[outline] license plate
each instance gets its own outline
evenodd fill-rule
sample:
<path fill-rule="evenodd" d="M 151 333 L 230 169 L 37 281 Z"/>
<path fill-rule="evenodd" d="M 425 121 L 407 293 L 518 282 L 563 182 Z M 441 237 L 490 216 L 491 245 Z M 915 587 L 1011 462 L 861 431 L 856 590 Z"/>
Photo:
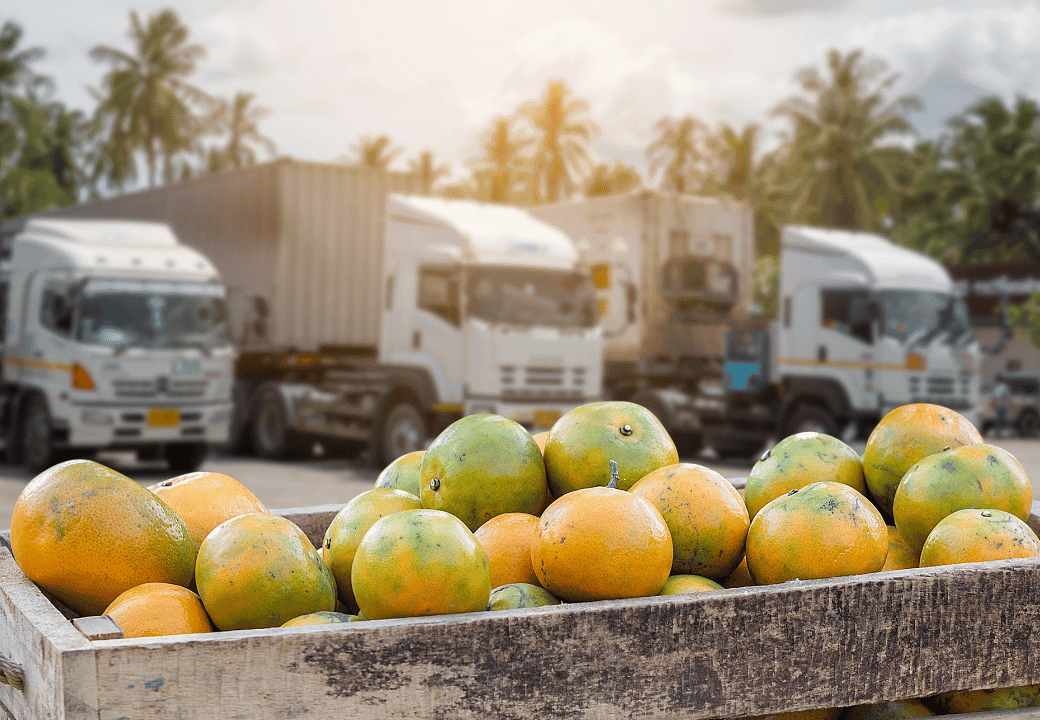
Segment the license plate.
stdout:
<path fill-rule="evenodd" d="M 534 414 L 533 425 L 537 428 L 551 428 L 560 417 L 561 413 L 557 410 L 546 410 L 536 410 Z"/>
<path fill-rule="evenodd" d="M 150 427 L 177 427 L 180 423 L 180 410 L 168 408 L 150 408 L 147 413 L 147 425 Z"/>

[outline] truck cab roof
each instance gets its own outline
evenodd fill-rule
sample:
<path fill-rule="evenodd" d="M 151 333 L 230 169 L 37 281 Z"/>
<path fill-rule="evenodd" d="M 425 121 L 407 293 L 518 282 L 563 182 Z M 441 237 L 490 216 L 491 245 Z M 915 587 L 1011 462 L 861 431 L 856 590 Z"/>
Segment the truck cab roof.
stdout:
<path fill-rule="evenodd" d="M 504 205 L 399 194 L 391 194 L 387 201 L 388 218 L 394 220 L 440 226 L 451 231 L 447 236 L 451 238 L 448 249 L 454 248 L 460 257 L 474 264 L 542 267 L 574 270 L 579 260 L 577 251 L 570 237 L 552 225 L 536 218 L 524 209 Z"/>
<path fill-rule="evenodd" d="M 822 255 L 843 256 L 852 261 L 863 274 L 865 282 L 874 288 L 913 289 L 947 292 L 953 292 L 954 287 L 949 275 L 941 264 L 925 255 L 899 245 L 878 234 L 873 233 L 804 226 L 788 226 L 783 228 L 781 238 L 782 248 Z"/>
<path fill-rule="evenodd" d="M 58 268 L 78 270 L 91 274 L 120 275 L 128 273 L 136 275 L 146 274 L 185 280 L 209 281 L 219 279 L 219 273 L 209 260 L 193 249 L 179 242 L 169 226 L 164 223 L 125 220 L 103 220 L 30 218 L 13 226 L 4 226 L 3 249 L 11 267 Z"/>

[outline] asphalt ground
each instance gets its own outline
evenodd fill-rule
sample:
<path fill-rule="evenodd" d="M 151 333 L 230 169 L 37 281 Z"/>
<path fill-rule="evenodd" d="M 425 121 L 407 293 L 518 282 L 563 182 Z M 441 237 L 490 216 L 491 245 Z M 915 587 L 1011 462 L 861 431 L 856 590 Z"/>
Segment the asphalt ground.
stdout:
<path fill-rule="evenodd" d="M 319 457 L 289 461 L 272 461 L 255 458 L 212 453 L 201 469 L 219 472 L 232 476 L 250 488 L 269 509 L 282 509 L 346 503 L 358 494 L 373 487 L 378 471 L 365 462 L 364 456 L 354 459 Z M 999 445 L 1009 451 L 1022 463 L 1033 485 L 1034 498 L 1040 499 L 1040 440 L 1012 438 L 1000 439 L 987 438 L 987 442 Z M 18 467 L 0 464 L 0 529 L 8 530 L 15 501 L 32 476 Z M 135 465 L 131 456 L 109 455 L 98 460 L 125 473 L 145 486 L 167 479 L 170 475 L 162 465 Z M 716 470 L 726 477 L 746 476 L 753 464 L 752 460 L 720 460 L 708 448 L 698 456 L 681 458 L 685 462 L 695 462 Z M 862 452 L 865 442 L 851 444 L 857 451 Z"/>

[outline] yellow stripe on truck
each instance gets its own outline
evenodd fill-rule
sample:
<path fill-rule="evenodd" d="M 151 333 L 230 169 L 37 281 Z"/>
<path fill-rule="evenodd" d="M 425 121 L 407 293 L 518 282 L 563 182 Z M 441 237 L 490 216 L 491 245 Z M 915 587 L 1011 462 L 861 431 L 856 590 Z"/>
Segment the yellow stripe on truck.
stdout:
<path fill-rule="evenodd" d="M 3 360 L 4 364 L 14 365 L 36 369 L 49 370 L 63 372 L 70 372 L 72 369 L 72 365 L 53 362 L 37 359 L 33 359 L 13 357 L 8 357 Z"/>
<path fill-rule="evenodd" d="M 854 369 L 893 370 L 906 370 L 905 364 L 887 363 L 855 362 L 849 361 L 821 361 L 812 359 L 792 358 L 782 358 L 777 360 L 778 364 L 802 366 L 833 367 L 839 368 Z"/>

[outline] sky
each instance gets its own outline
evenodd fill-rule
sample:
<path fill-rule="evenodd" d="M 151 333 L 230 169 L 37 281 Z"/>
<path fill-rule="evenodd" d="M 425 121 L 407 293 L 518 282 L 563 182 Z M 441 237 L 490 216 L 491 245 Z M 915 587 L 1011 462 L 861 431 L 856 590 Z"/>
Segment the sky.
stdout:
<path fill-rule="evenodd" d="M 425 149 L 460 174 L 466 162 L 479 154 L 480 137 L 496 116 L 512 115 L 523 101 L 539 98 L 550 79 L 565 79 L 575 95 L 587 100 L 599 131 L 592 148 L 596 160 L 611 163 L 618 158 L 645 171 L 644 153 L 661 118 L 693 115 L 713 124 L 765 124 L 767 144 L 780 123 L 769 111 L 797 92 L 796 73 L 807 66 L 821 67 L 829 48 L 862 49 L 899 75 L 894 94 L 918 94 L 925 108 L 911 117 L 923 137 L 938 135 L 946 119 L 985 96 L 1040 98 L 1040 0 L 570 0 L 181 0 L 0 0 L 0 20 L 12 20 L 24 29 L 23 45 L 41 47 L 47 54 L 35 67 L 55 80 L 57 99 L 89 112 L 107 66 L 89 58 L 89 49 L 101 43 L 129 50 L 129 13 L 148 15 L 172 6 L 207 53 L 193 77 L 196 86 L 227 99 L 239 91 L 254 92 L 257 103 L 271 111 L 260 126 L 282 155 L 321 162 L 355 157 L 354 148 L 361 137 L 387 134 L 402 152 L 394 166 L 402 169 Z"/>

